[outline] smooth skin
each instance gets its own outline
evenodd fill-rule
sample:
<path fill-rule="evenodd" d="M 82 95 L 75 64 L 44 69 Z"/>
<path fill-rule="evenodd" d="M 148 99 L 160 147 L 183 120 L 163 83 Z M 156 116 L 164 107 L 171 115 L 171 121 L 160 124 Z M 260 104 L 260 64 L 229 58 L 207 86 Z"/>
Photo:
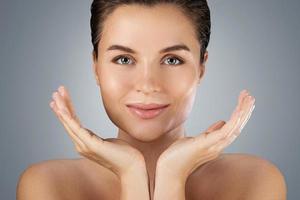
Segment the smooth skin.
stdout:
<path fill-rule="evenodd" d="M 111 120 L 119 128 L 117 138 L 102 138 L 100 133 L 95 133 L 84 126 L 77 117 L 68 89 L 62 85 L 53 94 L 50 106 L 72 140 L 77 151 L 84 158 L 71 160 L 51 160 L 34 164 L 23 172 L 18 183 L 17 200 L 51 199 L 156 199 L 192 200 L 197 199 L 238 199 L 253 200 L 286 199 L 286 185 L 283 175 L 275 165 L 268 161 L 255 156 L 244 154 L 225 154 L 221 152 L 237 138 L 248 121 L 254 109 L 255 98 L 246 90 L 240 92 L 237 105 L 230 118 L 226 121 L 220 120 L 194 137 L 186 137 L 184 123 L 192 109 L 197 89 L 203 77 L 208 56 L 206 51 L 204 63 L 200 63 L 200 47 L 195 37 L 194 28 L 190 22 L 179 9 L 171 5 L 161 5 L 151 8 L 133 5 L 119 7 L 106 19 L 97 59 L 93 53 L 93 66 L 95 78 L 100 90 L 106 112 Z M 170 103 L 170 105 L 162 115 L 150 120 L 143 120 L 134 116 L 128 111 L 126 104 L 134 101 Z M 185 44 L 191 51 L 177 50 L 160 53 L 161 49 L 176 44 Z M 119 49 L 107 50 L 110 46 L 115 44 L 130 47 L 135 53 Z M 178 64 L 169 64 L 170 58 Z M 130 64 L 121 61 L 126 57 Z"/>

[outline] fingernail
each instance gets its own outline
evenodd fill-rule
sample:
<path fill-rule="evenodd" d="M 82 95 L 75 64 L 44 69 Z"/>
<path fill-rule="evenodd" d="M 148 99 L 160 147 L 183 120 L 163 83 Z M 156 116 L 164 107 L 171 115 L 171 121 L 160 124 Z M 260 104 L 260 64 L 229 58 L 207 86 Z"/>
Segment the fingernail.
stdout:
<path fill-rule="evenodd" d="M 64 117 L 64 114 L 59 110 L 57 110 L 57 112 L 60 116 Z"/>
<path fill-rule="evenodd" d="M 252 112 L 254 110 L 255 106 L 256 105 L 253 105 L 250 112 Z"/>
<path fill-rule="evenodd" d="M 238 115 L 239 115 L 240 118 L 243 114 L 245 112 L 242 110 L 240 110 Z"/>
<path fill-rule="evenodd" d="M 62 109 L 62 112 L 67 116 L 68 116 L 68 112 L 64 109 Z"/>
<path fill-rule="evenodd" d="M 67 115 L 66 111 L 62 109 L 58 110 L 58 112 L 62 115 L 66 117 Z"/>
<path fill-rule="evenodd" d="M 54 102 L 51 102 L 50 105 L 51 108 L 55 107 L 54 106 Z"/>
<path fill-rule="evenodd" d="M 58 88 L 59 93 L 62 95 L 63 95 L 63 87 L 62 86 Z"/>

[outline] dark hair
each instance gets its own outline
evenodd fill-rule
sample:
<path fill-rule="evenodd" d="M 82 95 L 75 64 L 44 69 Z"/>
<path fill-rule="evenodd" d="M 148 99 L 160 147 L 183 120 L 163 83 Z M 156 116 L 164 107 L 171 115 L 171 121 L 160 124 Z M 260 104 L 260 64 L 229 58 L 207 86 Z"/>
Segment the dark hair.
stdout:
<path fill-rule="evenodd" d="M 200 63 L 203 63 L 204 59 L 204 54 L 208 45 L 210 37 L 210 30 L 211 26 L 210 17 L 210 10 L 206 0 L 114 0 L 110 1 L 102 0 L 93 0 L 90 8 L 91 12 L 90 24 L 91 30 L 91 37 L 93 46 L 93 50 L 97 59 L 98 53 L 98 45 L 101 38 L 103 27 L 104 22 L 108 15 L 114 11 L 118 7 L 122 5 L 126 5 L 135 4 L 147 6 L 151 7 L 163 3 L 169 3 L 177 6 L 191 21 L 195 28 L 197 38 L 199 42 L 201 48 L 200 53 Z"/>

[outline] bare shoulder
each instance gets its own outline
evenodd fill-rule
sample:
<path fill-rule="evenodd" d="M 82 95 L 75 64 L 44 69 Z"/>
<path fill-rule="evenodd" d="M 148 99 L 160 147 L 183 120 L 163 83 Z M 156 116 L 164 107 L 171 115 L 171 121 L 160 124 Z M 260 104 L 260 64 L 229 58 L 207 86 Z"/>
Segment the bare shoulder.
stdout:
<path fill-rule="evenodd" d="M 217 158 L 199 167 L 188 179 L 186 185 L 187 199 L 194 200 L 203 198 L 206 199 L 237 199 L 254 200 L 258 199 L 263 200 L 271 199 L 286 200 L 286 183 L 283 174 L 276 165 L 267 160 L 254 155 L 234 153 L 224 153 Z"/>
<path fill-rule="evenodd" d="M 85 199 L 117 199 L 118 197 L 116 193 L 107 193 L 109 191 L 118 189 L 117 178 L 113 176 L 113 174 L 106 169 L 95 163 L 85 158 L 78 159 L 69 159 L 47 160 L 32 164 L 21 173 L 17 186 L 17 200 L 24 200 L 45 199 L 45 194 L 49 200 L 72 199 L 76 200 Z"/>

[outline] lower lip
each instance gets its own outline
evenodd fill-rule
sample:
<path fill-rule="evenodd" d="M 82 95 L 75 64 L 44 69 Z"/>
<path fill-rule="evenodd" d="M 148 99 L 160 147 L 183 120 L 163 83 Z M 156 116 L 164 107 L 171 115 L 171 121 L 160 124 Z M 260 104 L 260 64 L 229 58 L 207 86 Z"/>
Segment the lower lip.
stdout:
<path fill-rule="evenodd" d="M 131 107 L 127 106 L 132 113 L 137 116 L 143 119 L 151 119 L 156 117 L 164 111 L 168 106 L 156 109 L 151 109 L 147 110 L 135 108 L 136 107 Z"/>

